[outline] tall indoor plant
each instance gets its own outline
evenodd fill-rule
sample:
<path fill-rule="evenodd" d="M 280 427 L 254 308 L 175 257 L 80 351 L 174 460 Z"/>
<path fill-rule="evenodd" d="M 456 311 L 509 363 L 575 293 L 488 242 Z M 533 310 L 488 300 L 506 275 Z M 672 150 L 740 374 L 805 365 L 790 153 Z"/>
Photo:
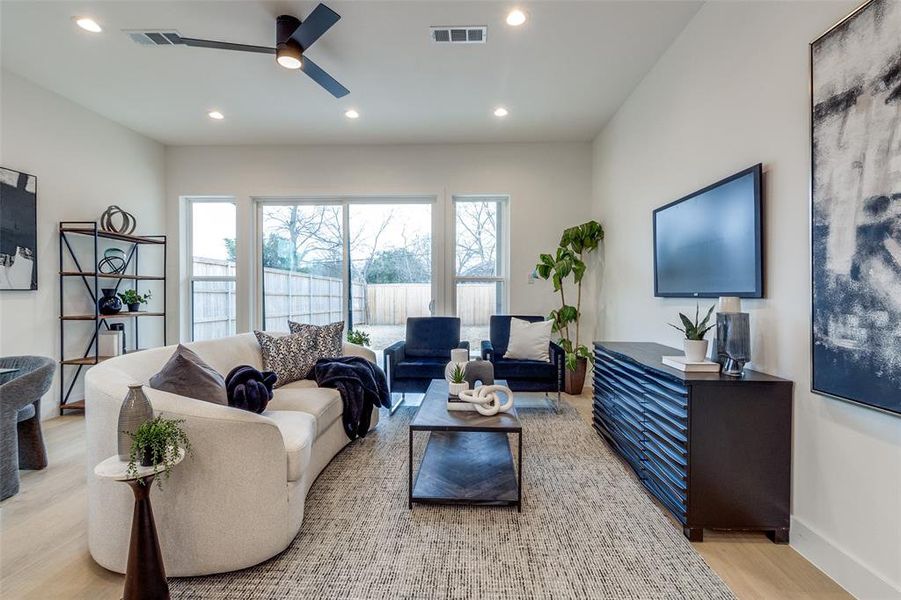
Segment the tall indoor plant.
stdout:
<path fill-rule="evenodd" d="M 555 292 L 559 292 L 561 306 L 550 313 L 548 318 L 554 321 L 553 329 L 560 337 L 559 342 L 565 352 L 566 373 L 565 382 L 565 392 L 579 394 L 584 384 L 588 361 L 594 360 L 589 348 L 581 343 L 580 333 L 582 282 L 587 269 L 586 257 L 596 250 L 600 242 L 604 237 L 604 230 L 598 222 L 592 220 L 564 230 L 559 245 L 554 254 L 541 254 L 535 270 L 536 275 L 542 279 L 552 281 Z M 567 303 L 566 284 L 570 277 L 575 287 L 576 300 L 574 305 Z"/>

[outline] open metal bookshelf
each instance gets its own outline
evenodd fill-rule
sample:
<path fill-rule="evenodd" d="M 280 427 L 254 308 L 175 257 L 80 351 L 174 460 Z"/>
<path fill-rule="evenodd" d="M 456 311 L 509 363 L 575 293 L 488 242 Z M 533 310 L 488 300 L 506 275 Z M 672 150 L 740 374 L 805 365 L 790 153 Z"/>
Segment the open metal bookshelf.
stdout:
<path fill-rule="evenodd" d="M 147 317 L 158 317 L 162 328 L 163 345 L 166 345 L 166 283 L 167 237 L 163 235 L 137 236 L 104 231 L 94 221 L 65 221 L 59 223 L 59 260 L 60 414 L 73 410 L 84 410 L 84 400 L 72 400 L 71 396 L 78 380 L 84 370 L 110 357 L 99 356 L 98 336 L 102 328 L 110 329 L 110 321 L 132 319 L 133 325 L 133 346 L 128 351 L 140 350 L 140 322 Z M 117 293 L 123 281 L 162 281 L 162 311 L 119 312 L 113 315 L 99 314 L 98 303 L 102 283 L 105 279 L 109 284 L 103 284 L 103 288 L 113 287 Z M 89 321 L 94 324 L 81 356 L 66 356 L 66 326 L 71 323 Z M 67 314 L 65 308 L 65 291 L 69 282 L 76 283 L 80 280 L 93 305 L 93 313 Z M 98 270 L 100 255 L 100 240 L 110 240 L 112 246 L 123 250 L 126 257 L 121 273 L 103 273 Z M 142 274 L 140 270 L 140 248 L 148 246 L 162 247 L 162 275 Z M 86 236 L 93 239 L 88 249 L 83 249 L 81 253 L 83 259 L 89 256 L 90 264 L 83 264 L 70 236 Z"/>

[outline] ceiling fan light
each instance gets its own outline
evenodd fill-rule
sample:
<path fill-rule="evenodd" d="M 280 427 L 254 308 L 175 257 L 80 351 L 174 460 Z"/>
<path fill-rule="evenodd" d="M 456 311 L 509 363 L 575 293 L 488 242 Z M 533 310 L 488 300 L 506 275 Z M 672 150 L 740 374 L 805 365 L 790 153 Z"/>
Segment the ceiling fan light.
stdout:
<path fill-rule="evenodd" d="M 279 45 L 276 52 L 278 64 L 285 68 L 294 70 L 302 68 L 302 52 L 300 46 L 292 40 L 289 40 L 284 44 Z"/>

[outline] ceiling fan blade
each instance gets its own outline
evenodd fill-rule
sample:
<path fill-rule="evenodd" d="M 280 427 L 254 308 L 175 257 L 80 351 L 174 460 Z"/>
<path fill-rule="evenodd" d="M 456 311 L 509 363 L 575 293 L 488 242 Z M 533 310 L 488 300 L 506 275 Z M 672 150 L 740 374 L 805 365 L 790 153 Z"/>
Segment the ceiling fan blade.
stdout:
<path fill-rule="evenodd" d="M 290 37 L 300 44 L 304 51 L 308 49 L 312 44 L 341 18 L 337 13 L 323 4 L 319 4 L 292 34 Z"/>
<path fill-rule="evenodd" d="M 304 55 L 302 59 L 302 63 L 301 70 L 317 83 L 328 91 L 336 98 L 340 98 L 350 93 L 349 90 L 342 85 L 306 56 Z"/>
<path fill-rule="evenodd" d="M 276 54 L 275 48 L 261 46 L 240 44 L 211 40 L 207 40 L 194 38 L 180 37 L 181 41 L 187 46 L 248 52 L 266 54 Z"/>

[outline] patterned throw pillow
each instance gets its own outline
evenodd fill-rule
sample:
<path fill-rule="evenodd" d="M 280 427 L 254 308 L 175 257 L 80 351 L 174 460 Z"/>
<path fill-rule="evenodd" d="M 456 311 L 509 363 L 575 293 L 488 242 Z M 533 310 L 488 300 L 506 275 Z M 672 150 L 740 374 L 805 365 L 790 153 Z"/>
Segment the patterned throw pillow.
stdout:
<path fill-rule="evenodd" d="M 324 326 L 320 326 L 289 321 L 289 326 L 291 334 L 302 334 L 308 336 L 312 339 L 318 352 L 318 358 L 331 358 L 340 357 L 343 352 L 343 339 L 344 321 L 335 322 Z"/>
<path fill-rule="evenodd" d="M 261 347 L 264 369 L 274 371 L 278 377 L 276 387 L 309 377 L 313 367 L 320 358 L 330 358 L 340 356 L 342 351 L 341 335 L 343 331 L 343 321 L 320 327 L 310 325 L 292 324 L 292 335 L 275 336 L 259 331 L 254 332 Z M 294 334 L 295 329 L 300 332 Z"/>

